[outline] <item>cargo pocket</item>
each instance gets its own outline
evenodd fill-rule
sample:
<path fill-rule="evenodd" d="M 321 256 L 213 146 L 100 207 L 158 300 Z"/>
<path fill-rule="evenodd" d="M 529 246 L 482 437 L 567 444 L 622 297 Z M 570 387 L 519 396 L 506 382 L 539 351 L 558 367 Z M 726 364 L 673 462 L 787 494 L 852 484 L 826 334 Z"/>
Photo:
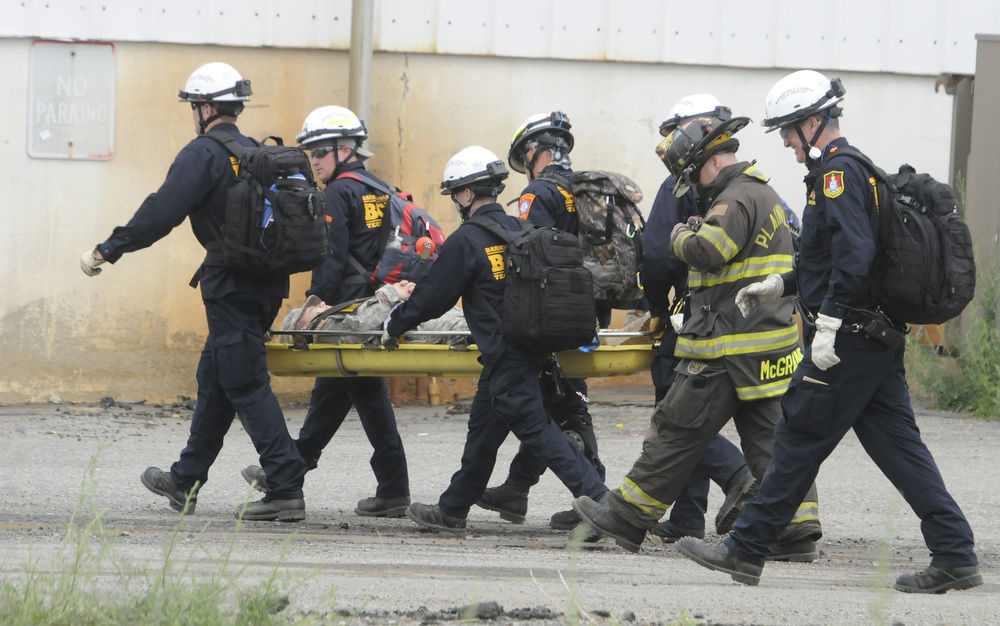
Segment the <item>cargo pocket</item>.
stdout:
<path fill-rule="evenodd" d="M 268 380 L 266 358 L 265 352 L 259 338 L 255 340 L 245 332 L 232 332 L 214 341 L 214 357 L 219 384 L 225 389 L 232 390 L 240 389 L 250 385 L 263 383 Z"/>
<path fill-rule="evenodd" d="M 698 373 L 691 373 L 690 367 L 697 367 L 702 362 L 697 362 L 682 360 L 677 369 L 680 374 L 673 384 L 664 400 L 657 407 L 653 421 L 662 421 L 675 427 L 686 429 L 697 429 L 703 426 L 708 418 L 718 412 L 725 401 L 726 393 L 720 393 L 719 384 L 727 374 L 726 369 L 706 370 Z M 681 365 L 685 364 L 692 364 L 683 371 Z M 733 394 L 731 388 L 728 393 Z"/>
<path fill-rule="evenodd" d="M 828 436 L 839 429 L 835 390 L 829 385 L 803 380 L 798 380 L 794 378 L 781 402 L 782 411 L 789 429 L 795 431 L 822 437 Z"/>

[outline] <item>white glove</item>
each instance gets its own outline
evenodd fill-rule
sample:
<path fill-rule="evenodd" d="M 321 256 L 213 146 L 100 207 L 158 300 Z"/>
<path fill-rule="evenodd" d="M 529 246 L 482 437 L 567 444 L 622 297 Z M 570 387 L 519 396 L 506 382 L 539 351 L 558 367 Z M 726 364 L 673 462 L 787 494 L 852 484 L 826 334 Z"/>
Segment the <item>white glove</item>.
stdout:
<path fill-rule="evenodd" d="M 83 251 L 80 261 L 81 269 L 87 276 L 95 276 L 101 273 L 101 269 L 98 266 L 107 262 L 103 259 L 99 259 L 94 256 L 94 249 Z"/>
<path fill-rule="evenodd" d="M 835 351 L 834 346 L 837 332 L 841 326 L 843 320 L 825 315 L 819 314 L 816 321 L 816 331 L 811 345 L 812 351 L 812 362 L 819 370 L 825 370 L 841 362 Z"/>
<path fill-rule="evenodd" d="M 783 295 L 784 289 L 782 277 L 778 274 L 770 274 L 763 280 L 746 286 L 740 289 L 735 297 L 735 301 L 742 315 L 746 317 L 762 304 L 779 298 Z"/>

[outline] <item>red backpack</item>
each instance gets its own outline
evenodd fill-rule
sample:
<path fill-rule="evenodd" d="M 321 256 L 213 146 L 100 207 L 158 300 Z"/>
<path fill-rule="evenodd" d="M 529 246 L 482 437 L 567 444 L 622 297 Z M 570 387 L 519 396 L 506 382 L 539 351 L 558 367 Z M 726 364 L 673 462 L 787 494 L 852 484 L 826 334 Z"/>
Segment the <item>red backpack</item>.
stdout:
<path fill-rule="evenodd" d="M 411 195 L 389 186 L 376 178 L 366 170 L 360 169 L 339 174 L 336 179 L 350 178 L 361 182 L 380 193 L 389 195 L 388 216 L 383 216 L 379 239 L 380 259 L 374 271 L 369 275 L 357 259 L 349 254 L 348 261 L 375 286 L 385 283 L 393 283 L 403 280 L 416 282 L 425 275 L 438 254 L 438 249 L 445 239 L 445 233 L 427 211 L 413 202 Z"/>

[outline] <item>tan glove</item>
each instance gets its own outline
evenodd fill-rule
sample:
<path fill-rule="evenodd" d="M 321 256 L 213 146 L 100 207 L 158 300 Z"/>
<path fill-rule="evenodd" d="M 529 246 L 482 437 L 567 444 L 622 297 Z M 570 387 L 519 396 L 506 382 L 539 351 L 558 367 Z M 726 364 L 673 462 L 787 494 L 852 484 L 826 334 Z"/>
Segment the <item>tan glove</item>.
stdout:
<path fill-rule="evenodd" d="M 83 251 L 80 261 L 81 269 L 87 276 L 95 276 L 101 273 L 102 269 L 97 267 L 107 262 L 105 260 L 94 256 L 95 249 Z"/>

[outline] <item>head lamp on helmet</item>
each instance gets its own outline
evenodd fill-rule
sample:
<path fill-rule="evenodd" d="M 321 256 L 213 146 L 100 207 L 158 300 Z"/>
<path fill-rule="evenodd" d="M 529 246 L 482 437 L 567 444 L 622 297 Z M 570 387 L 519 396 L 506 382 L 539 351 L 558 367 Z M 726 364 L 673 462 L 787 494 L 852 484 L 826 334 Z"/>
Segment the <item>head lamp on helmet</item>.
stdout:
<path fill-rule="evenodd" d="M 530 145 L 537 143 L 540 148 L 546 148 L 556 150 L 567 156 L 574 146 L 574 138 L 570 131 L 571 125 L 568 116 L 559 110 L 548 114 L 536 114 L 528 117 L 515 133 L 512 139 L 508 155 L 508 162 L 513 170 L 523 174 L 534 165 L 526 161 L 526 154 Z"/>

